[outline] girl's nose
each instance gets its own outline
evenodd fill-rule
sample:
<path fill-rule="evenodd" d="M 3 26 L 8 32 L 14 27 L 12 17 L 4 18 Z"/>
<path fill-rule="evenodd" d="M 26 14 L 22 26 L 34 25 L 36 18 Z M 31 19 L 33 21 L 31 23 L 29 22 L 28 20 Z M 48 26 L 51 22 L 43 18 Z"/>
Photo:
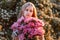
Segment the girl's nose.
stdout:
<path fill-rule="evenodd" d="M 30 13 L 28 10 L 28 15 Z"/>

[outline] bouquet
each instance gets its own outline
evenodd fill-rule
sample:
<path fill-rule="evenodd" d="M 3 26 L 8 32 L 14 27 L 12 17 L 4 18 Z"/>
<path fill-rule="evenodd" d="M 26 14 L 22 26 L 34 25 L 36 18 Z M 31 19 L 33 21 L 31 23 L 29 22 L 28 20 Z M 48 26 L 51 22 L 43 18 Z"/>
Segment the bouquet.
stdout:
<path fill-rule="evenodd" d="M 33 38 L 34 36 L 39 35 L 41 36 L 44 35 L 44 31 L 43 28 L 44 24 L 42 20 L 38 19 L 32 17 L 32 18 L 25 19 L 19 20 L 21 19 L 17 20 L 18 21 L 14 23 L 11 27 L 12 30 L 13 28 L 13 31 L 19 30 L 16 32 L 19 38 L 19 39 L 24 40 L 24 39 L 27 40 L 28 39 L 29 40 Z"/>

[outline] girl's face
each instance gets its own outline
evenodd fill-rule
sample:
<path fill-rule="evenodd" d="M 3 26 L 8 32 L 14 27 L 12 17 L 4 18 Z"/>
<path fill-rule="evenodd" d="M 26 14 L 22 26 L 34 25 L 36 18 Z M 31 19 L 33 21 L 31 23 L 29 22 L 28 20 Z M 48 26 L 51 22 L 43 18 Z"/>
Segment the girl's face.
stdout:
<path fill-rule="evenodd" d="M 29 18 L 30 17 L 32 16 L 33 12 L 33 7 L 31 6 L 30 6 L 26 7 L 26 9 L 24 11 L 24 16 Z"/>

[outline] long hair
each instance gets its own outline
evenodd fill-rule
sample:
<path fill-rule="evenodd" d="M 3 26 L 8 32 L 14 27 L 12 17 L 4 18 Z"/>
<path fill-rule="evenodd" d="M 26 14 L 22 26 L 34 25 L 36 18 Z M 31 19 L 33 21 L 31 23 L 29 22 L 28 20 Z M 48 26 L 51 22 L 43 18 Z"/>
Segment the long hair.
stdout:
<path fill-rule="evenodd" d="M 28 2 L 24 4 L 21 8 L 20 12 L 17 17 L 17 19 L 21 17 L 21 15 L 22 17 L 24 13 L 23 13 L 26 8 L 27 7 L 31 5 L 33 8 L 33 12 L 32 17 L 38 18 L 37 15 L 37 13 L 36 8 L 34 4 L 30 2 Z"/>

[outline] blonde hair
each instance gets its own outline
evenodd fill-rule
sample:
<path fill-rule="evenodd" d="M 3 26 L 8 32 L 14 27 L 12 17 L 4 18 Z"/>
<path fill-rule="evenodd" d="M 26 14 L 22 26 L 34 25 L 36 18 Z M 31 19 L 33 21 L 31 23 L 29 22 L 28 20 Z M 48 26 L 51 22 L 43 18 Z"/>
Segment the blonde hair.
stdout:
<path fill-rule="evenodd" d="M 21 18 L 19 17 L 23 16 L 24 13 L 23 12 L 27 6 L 28 7 L 30 4 L 33 8 L 33 12 L 32 17 L 33 17 L 37 18 L 37 13 L 36 8 L 34 4 L 30 2 L 26 2 L 28 3 L 25 3 L 22 7 L 20 11 L 20 13 L 19 13 L 17 18 Z"/>

